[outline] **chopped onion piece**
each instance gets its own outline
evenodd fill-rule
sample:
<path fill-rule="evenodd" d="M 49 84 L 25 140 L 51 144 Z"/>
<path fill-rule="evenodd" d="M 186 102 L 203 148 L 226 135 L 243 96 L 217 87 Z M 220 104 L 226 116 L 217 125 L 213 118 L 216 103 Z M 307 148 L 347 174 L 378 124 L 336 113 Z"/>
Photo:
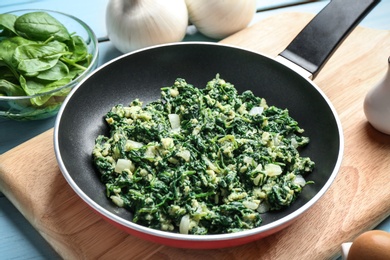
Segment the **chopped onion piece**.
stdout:
<path fill-rule="evenodd" d="M 190 155 L 191 155 L 189 150 L 185 150 L 178 152 L 176 155 L 182 158 L 187 162 L 191 161 L 190 160 Z"/>
<path fill-rule="evenodd" d="M 164 149 L 169 149 L 174 147 L 174 142 L 172 138 L 166 137 L 168 138 L 163 138 L 161 139 L 161 143 Z"/>
<path fill-rule="evenodd" d="M 265 171 L 266 175 L 271 176 L 276 176 L 281 174 L 282 172 L 282 170 L 280 166 L 275 164 L 268 164 L 266 165 L 265 166 Z"/>
<path fill-rule="evenodd" d="M 249 111 L 249 115 L 261 115 L 263 113 L 264 109 L 263 107 L 254 107 Z"/>
<path fill-rule="evenodd" d="M 257 186 L 259 185 L 260 180 L 262 180 L 263 182 L 264 176 L 262 173 L 260 173 L 253 179 L 253 183 Z"/>
<path fill-rule="evenodd" d="M 120 196 L 116 195 L 114 195 L 110 196 L 110 197 L 114 204 L 115 203 L 118 207 L 122 207 L 124 206 L 124 202 Z"/>
<path fill-rule="evenodd" d="M 294 148 L 298 148 L 298 143 L 296 139 L 294 138 L 291 139 L 291 144 Z"/>
<path fill-rule="evenodd" d="M 133 164 L 131 160 L 125 159 L 118 159 L 116 163 L 115 169 L 114 169 L 116 173 L 123 173 L 121 172 L 127 169 L 131 171 L 133 171 L 135 166 Z"/>
<path fill-rule="evenodd" d="M 131 140 L 127 140 L 126 143 L 126 150 L 129 151 L 129 150 L 141 148 L 144 144 L 142 143 Z"/>
<path fill-rule="evenodd" d="M 156 147 L 154 146 L 148 146 L 146 150 L 145 151 L 145 157 L 148 158 L 155 158 L 157 151 L 156 152 Z"/>
<path fill-rule="evenodd" d="M 168 117 L 171 125 L 172 131 L 176 132 L 180 131 L 180 118 L 178 114 L 168 114 Z"/>
<path fill-rule="evenodd" d="M 249 209 L 256 210 L 259 206 L 259 204 L 252 201 L 243 201 L 243 205 L 247 208 Z"/>
<path fill-rule="evenodd" d="M 302 186 L 300 187 L 304 187 L 306 184 L 306 180 L 302 177 L 304 176 L 298 175 L 296 175 L 294 182 L 296 184 Z"/>
<path fill-rule="evenodd" d="M 249 166 L 250 164 L 251 166 L 254 161 L 252 157 L 245 156 L 243 160 L 244 163 Z"/>
<path fill-rule="evenodd" d="M 259 208 L 258 206 L 257 210 L 260 214 L 268 212 L 270 210 L 270 206 L 269 205 L 266 201 L 262 201 L 259 205 Z"/>
<path fill-rule="evenodd" d="M 263 170 L 262 164 L 258 164 L 254 170 L 254 171 L 259 172 Z"/>
<path fill-rule="evenodd" d="M 208 169 L 210 169 L 216 172 L 217 173 L 221 172 L 220 171 L 206 156 L 202 155 L 202 158 L 204 162 L 205 162 L 208 167 Z"/>
<path fill-rule="evenodd" d="M 179 232 L 182 234 L 188 234 L 189 229 L 190 221 L 189 215 L 184 215 L 181 219 L 179 228 Z"/>
<path fill-rule="evenodd" d="M 279 135 L 280 137 L 279 133 L 275 135 L 273 139 L 273 142 L 275 146 L 278 146 L 280 143 Z"/>

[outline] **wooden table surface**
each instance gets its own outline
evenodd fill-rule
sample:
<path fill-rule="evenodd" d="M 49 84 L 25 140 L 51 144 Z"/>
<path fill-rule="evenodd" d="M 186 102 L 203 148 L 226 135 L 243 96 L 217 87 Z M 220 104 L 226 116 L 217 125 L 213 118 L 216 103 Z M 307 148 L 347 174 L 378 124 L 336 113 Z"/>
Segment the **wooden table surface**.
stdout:
<path fill-rule="evenodd" d="M 60 256 L 49 246 L 35 230 L 5 197 L 1 195 L 0 200 L 0 254 L 3 259 L 30 258 L 38 259 L 43 258 L 52 259 Z M 81 11 L 86 2 L 80 3 L 72 0 L 60 4 L 54 1 L 9 1 L 5 0 L 0 3 L 0 11 L 3 12 L 14 9 L 31 8 L 49 8 L 67 12 L 87 20 L 97 32 L 98 36 L 105 37 L 105 31 L 101 24 L 103 19 L 96 19 L 96 17 L 104 17 L 104 8 L 107 1 L 103 0 L 94 1 L 93 8 L 87 13 Z M 54 126 L 54 118 L 36 122 L 16 122 L 4 120 L 0 120 L 0 153 L 3 153 L 23 142 Z M 388 137 L 380 135 L 363 121 L 366 119 L 362 116 L 361 111 L 353 111 L 360 108 L 352 106 L 350 110 L 346 112 L 348 116 L 347 122 L 357 123 L 365 133 L 365 137 L 372 141 L 376 141 L 376 148 L 387 151 L 388 143 Z M 362 23 L 365 26 L 388 30 L 390 26 L 388 11 L 390 6 L 390 0 L 383 0 L 378 6 Z M 299 11 L 316 13 L 325 5 L 327 1 L 302 5 L 263 12 L 257 14 L 253 23 L 280 12 L 291 11 Z M 99 46 L 101 51 L 100 64 L 119 55 L 109 42 L 99 43 Z M 390 226 L 389 221 L 385 221 L 378 227 L 386 230 L 390 230 Z M 338 94 L 330 98 L 337 101 L 345 100 L 345 96 Z M 376 77 L 370 82 L 368 82 L 361 94 L 363 94 L 370 85 L 375 83 Z M 204 39 L 198 35 L 188 35 L 186 39 Z M 356 169 L 353 168 L 346 170 L 353 176 L 357 174 Z M 326 78 L 327 75 L 320 74 L 316 81 L 320 84 L 322 77 Z M 355 223 L 345 223 L 345 233 L 349 230 L 348 225 L 352 225 Z M 255 44 L 255 39 L 252 40 L 247 47 L 251 48 L 250 44 Z M 79 5 L 80 9 L 70 8 Z M 378 219 L 374 222 L 379 222 L 383 219 Z M 388 58 L 384 56 L 384 61 Z M 353 99 L 352 103 L 357 101 Z M 347 134 L 355 134 L 348 132 Z M 328 73 L 335 73 L 331 71 Z"/>

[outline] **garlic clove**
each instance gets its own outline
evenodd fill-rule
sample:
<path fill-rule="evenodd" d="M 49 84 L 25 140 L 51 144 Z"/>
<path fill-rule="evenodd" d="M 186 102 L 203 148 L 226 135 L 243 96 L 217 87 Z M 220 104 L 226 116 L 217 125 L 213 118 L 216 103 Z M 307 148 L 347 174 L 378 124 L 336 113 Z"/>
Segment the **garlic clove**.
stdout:
<path fill-rule="evenodd" d="M 158 0 L 110 0 L 106 9 L 106 26 L 109 39 L 118 50 L 124 53 L 136 50 L 142 48 L 159 44 L 181 41 L 185 36 L 188 24 L 188 14 L 185 0 L 166 0 L 162 1 Z"/>
<path fill-rule="evenodd" d="M 256 0 L 186 0 L 190 22 L 195 25 L 199 32 L 211 38 L 218 39 L 224 38 L 247 27 L 256 12 Z"/>

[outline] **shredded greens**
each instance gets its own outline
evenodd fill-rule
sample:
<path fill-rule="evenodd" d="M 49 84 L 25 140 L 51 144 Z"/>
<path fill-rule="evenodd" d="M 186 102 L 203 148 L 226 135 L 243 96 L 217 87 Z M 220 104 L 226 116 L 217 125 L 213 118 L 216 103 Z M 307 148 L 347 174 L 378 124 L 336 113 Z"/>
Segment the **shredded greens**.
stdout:
<path fill-rule="evenodd" d="M 278 210 L 288 207 L 297 197 L 308 182 L 303 177 L 314 169 L 314 162 L 307 157 L 301 157 L 297 149 L 309 143 L 308 137 L 302 136 L 303 131 L 289 114 L 287 110 L 268 105 L 264 99 L 257 97 L 249 90 L 239 94 L 233 85 L 226 82 L 217 75 L 203 90 L 189 84 L 183 79 L 177 79 L 171 87 L 164 87 L 161 91 L 161 99 L 144 106 L 137 98 L 129 106 L 117 105 L 105 116 L 110 129 L 110 136 L 98 136 L 93 152 L 93 160 L 101 175 L 101 180 L 106 186 L 107 195 L 117 206 L 126 208 L 133 212 L 133 222 L 155 229 L 198 235 L 230 233 L 254 228 L 260 226 L 262 221 L 261 214 L 270 210 Z"/>

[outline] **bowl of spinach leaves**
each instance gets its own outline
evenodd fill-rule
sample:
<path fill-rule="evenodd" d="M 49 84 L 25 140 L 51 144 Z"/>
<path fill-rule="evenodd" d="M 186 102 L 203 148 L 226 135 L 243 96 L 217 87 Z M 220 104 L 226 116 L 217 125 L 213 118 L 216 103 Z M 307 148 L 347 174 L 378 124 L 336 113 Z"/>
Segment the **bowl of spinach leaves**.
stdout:
<path fill-rule="evenodd" d="M 78 18 L 60 12 L 45 10 L 21 10 L 12 12 L 0 14 L 0 117 L 18 120 L 35 120 L 55 116 L 64 100 L 73 87 L 82 80 L 85 76 L 96 68 L 98 55 L 98 44 L 96 36 L 90 27 Z"/>

